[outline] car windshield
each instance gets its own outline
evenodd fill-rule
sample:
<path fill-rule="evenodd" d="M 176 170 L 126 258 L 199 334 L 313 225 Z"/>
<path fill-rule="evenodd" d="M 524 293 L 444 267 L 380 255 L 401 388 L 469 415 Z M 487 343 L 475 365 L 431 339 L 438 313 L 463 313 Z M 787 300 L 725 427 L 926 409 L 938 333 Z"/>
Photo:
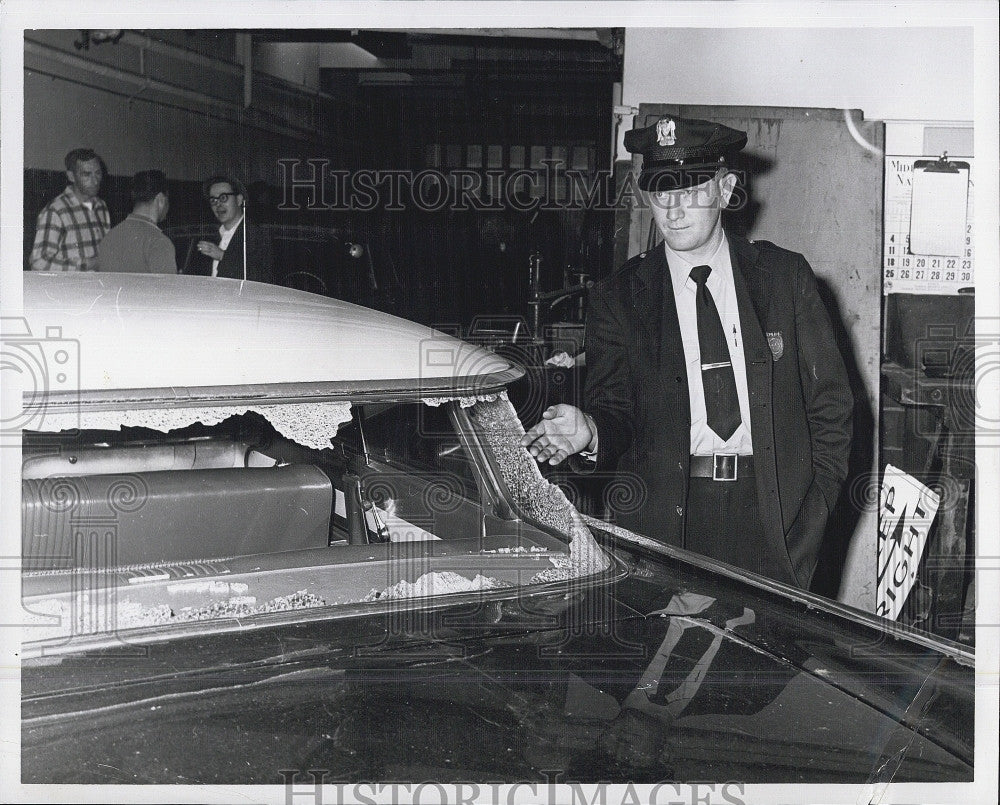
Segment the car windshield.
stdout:
<path fill-rule="evenodd" d="M 26 433 L 23 468 L 24 605 L 31 618 L 28 640 L 82 637 L 284 612 L 375 605 L 382 601 L 455 593 L 502 592 L 602 571 L 610 564 L 565 496 L 543 478 L 517 442 L 522 430 L 510 403 L 502 397 L 460 401 L 359 402 L 350 406 L 350 419 L 331 426 L 321 450 L 287 437 L 272 422 L 303 440 L 294 425 L 249 410 L 210 426 L 200 422 L 164 433 L 143 425 L 114 430 L 89 428 L 57 434 Z M 154 410 L 138 421 L 159 421 Z M 107 426 L 106 411 L 95 420 Z"/>

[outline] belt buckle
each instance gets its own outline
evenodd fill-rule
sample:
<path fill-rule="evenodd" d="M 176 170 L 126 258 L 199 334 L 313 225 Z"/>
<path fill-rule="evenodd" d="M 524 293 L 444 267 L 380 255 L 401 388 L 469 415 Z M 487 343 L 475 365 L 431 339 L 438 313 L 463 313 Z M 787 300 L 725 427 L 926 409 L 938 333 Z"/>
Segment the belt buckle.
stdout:
<path fill-rule="evenodd" d="M 713 468 L 712 481 L 736 481 L 738 477 L 738 454 L 717 453 L 713 453 Z"/>

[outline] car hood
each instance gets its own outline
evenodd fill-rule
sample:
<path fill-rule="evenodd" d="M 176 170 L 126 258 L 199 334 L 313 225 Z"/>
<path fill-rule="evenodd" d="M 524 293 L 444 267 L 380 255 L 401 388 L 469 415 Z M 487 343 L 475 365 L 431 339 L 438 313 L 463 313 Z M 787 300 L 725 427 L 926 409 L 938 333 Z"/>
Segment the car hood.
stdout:
<path fill-rule="evenodd" d="M 972 779 L 973 668 L 941 652 L 757 585 L 718 574 L 654 550 L 617 550 L 626 574 L 604 584 L 555 586 L 540 594 L 473 600 L 422 610 L 407 609 L 345 619 L 68 656 L 23 669 L 22 770 L 29 782 L 213 782 L 282 783 L 287 770 L 323 770 L 326 782 L 381 779 L 544 780 L 555 771 L 566 781 L 738 780 L 745 782 L 849 783 Z"/>

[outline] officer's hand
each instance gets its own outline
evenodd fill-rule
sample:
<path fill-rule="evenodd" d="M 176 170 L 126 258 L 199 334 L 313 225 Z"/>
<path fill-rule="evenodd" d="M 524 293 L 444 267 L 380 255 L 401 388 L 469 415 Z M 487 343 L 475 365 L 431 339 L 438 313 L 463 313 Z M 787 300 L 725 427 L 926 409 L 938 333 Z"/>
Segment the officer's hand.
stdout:
<path fill-rule="evenodd" d="M 558 464 L 568 457 L 585 449 L 591 442 L 595 434 L 587 417 L 579 408 L 564 403 L 549 407 L 543 413 L 543 418 L 522 437 L 521 444 L 540 463 L 547 461 L 552 465 Z"/>

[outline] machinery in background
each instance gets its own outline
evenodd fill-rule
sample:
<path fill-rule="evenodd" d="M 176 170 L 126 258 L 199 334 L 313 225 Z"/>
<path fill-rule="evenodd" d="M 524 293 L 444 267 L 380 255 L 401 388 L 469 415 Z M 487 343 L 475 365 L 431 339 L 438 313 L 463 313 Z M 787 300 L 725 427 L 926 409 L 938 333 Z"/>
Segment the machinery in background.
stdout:
<path fill-rule="evenodd" d="M 562 303 L 572 301 L 576 303 L 567 311 L 563 311 L 563 320 L 548 325 L 561 331 L 580 330 L 577 347 L 583 348 L 582 330 L 586 306 L 586 293 L 593 284 L 586 273 L 572 271 L 568 266 L 564 273 L 564 288 L 546 292 L 542 292 L 541 271 L 543 258 L 539 250 L 534 250 L 529 257 L 529 282 L 530 292 L 528 304 L 530 312 L 530 327 L 531 337 L 536 341 L 544 341 L 544 332 L 542 326 L 543 316 L 548 316 Z M 576 281 L 572 285 L 570 278 Z"/>

